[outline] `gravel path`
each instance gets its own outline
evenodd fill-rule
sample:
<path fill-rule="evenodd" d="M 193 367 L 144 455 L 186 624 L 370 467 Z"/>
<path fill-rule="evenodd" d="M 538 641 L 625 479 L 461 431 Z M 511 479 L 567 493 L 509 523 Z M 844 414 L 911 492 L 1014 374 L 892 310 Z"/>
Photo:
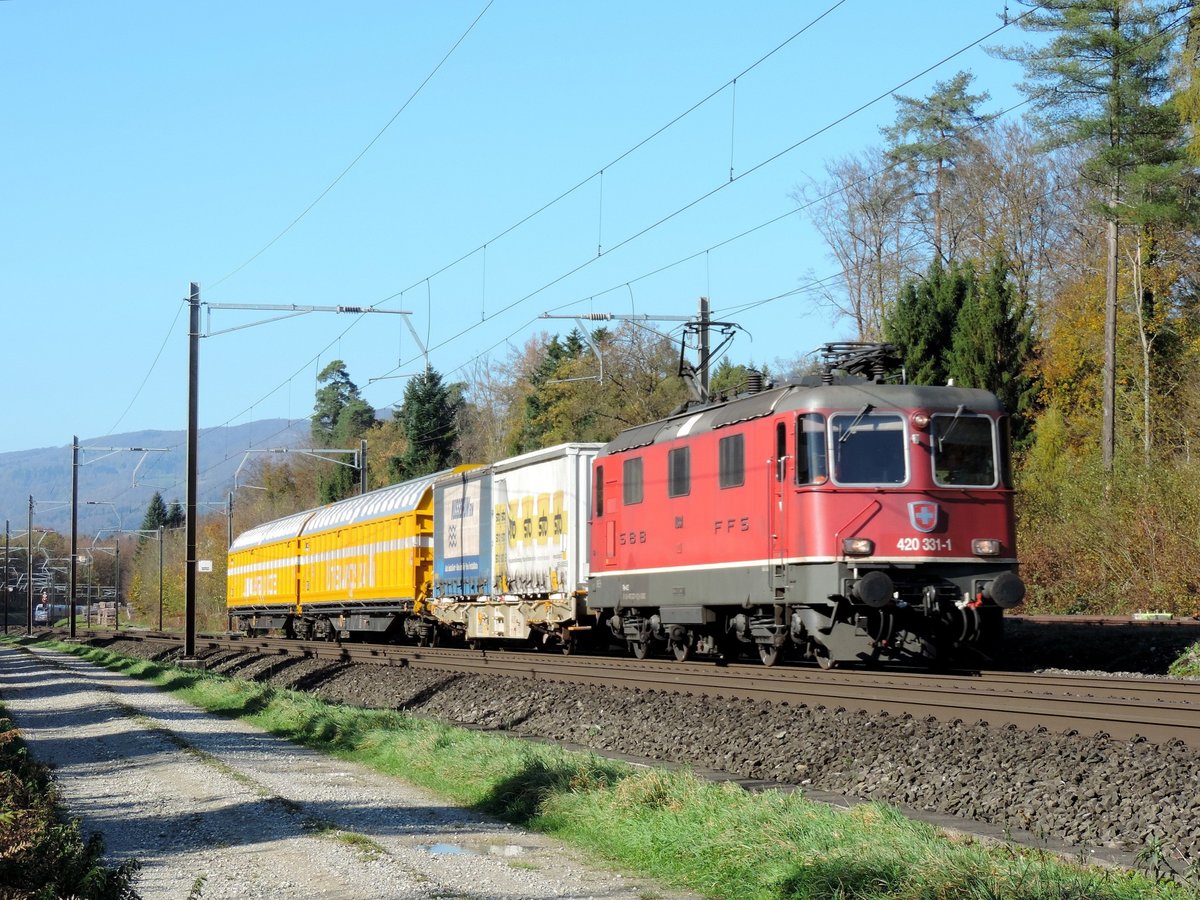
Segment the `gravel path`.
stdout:
<path fill-rule="evenodd" d="M 137 857 L 143 867 L 136 886 L 144 898 L 265 898 L 431 898 L 473 900 L 568 898 L 635 900 L 686 897 L 641 880 L 599 871 L 583 864 L 575 853 L 546 838 L 494 822 L 371 771 L 308 751 L 240 722 L 215 718 L 152 687 L 45 648 L 0 648 L 0 695 L 35 758 L 51 766 L 69 811 L 82 817 L 84 832 L 102 832 L 111 862 Z"/>

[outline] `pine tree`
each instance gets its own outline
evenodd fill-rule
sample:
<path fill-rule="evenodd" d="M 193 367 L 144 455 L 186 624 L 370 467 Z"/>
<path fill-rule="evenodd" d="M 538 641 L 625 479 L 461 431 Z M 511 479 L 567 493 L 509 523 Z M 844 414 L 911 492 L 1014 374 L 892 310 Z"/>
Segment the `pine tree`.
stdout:
<path fill-rule="evenodd" d="M 164 523 L 164 526 L 169 529 L 182 528 L 186 523 L 186 517 L 185 512 L 179 501 L 173 501 L 167 511 Z"/>
<path fill-rule="evenodd" d="M 946 251 L 943 211 L 946 207 L 946 192 L 953 180 L 956 163 L 967 151 L 973 139 L 973 129 L 984 121 L 976 111 L 977 105 L 989 99 L 988 93 L 970 94 L 966 92 L 974 76 L 969 73 L 959 72 L 952 80 L 936 83 L 934 90 L 926 100 L 894 95 L 898 108 L 896 123 L 883 129 L 884 136 L 890 141 L 889 156 L 904 162 L 916 177 L 917 185 L 925 188 L 926 201 L 919 206 L 929 210 L 932 220 L 932 241 L 934 258 L 945 262 L 955 254 Z"/>
<path fill-rule="evenodd" d="M 996 394 L 1004 406 L 1013 416 L 1013 435 L 1018 444 L 1023 444 L 1029 432 L 1036 394 L 1036 380 L 1027 373 L 1033 353 L 1032 320 L 1027 300 L 1019 295 L 1011 278 L 1009 268 L 1002 256 L 997 255 L 985 276 L 969 291 L 959 312 L 947 361 L 948 372 L 957 385 L 987 389 Z"/>
<path fill-rule="evenodd" d="M 552 412 L 558 397 L 546 389 L 549 384 L 561 377 L 561 371 L 565 364 L 580 357 L 585 351 L 586 345 L 577 330 L 573 329 L 564 343 L 556 335 L 546 344 L 543 356 L 529 378 L 531 389 L 525 399 L 521 423 L 511 438 L 509 450 L 515 455 L 547 446 L 547 436 L 554 428 Z"/>
<path fill-rule="evenodd" d="M 974 272 L 971 266 L 961 267 L 953 261 L 947 270 L 936 258 L 924 279 L 908 284 L 886 317 L 884 327 L 886 340 L 896 345 L 900 353 L 909 384 L 945 384 L 950 375 L 948 359 L 959 311 L 974 288 Z"/>
<path fill-rule="evenodd" d="M 1006 49 L 1001 54 L 1024 64 L 1027 81 L 1020 86 L 1033 102 L 1033 119 L 1043 128 L 1046 148 L 1080 146 L 1088 153 L 1080 174 L 1095 185 L 1103 198 L 1097 204 L 1097 213 L 1107 224 L 1103 406 L 1101 444 L 1105 471 L 1112 472 L 1115 452 L 1117 308 L 1120 227 L 1129 220 L 1127 197 L 1130 174 L 1149 161 L 1138 133 L 1151 109 L 1165 100 L 1168 89 L 1167 68 L 1175 38 L 1164 27 L 1172 6 L 1159 0 L 1022 0 L 1035 9 L 1020 19 L 1021 28 L 1054 35 L 1046 45 Z"/>
<path fill-rule="evenodd" d="M 446 385 L 437 371 L 431 368 L 412 378 L 406 387 L 402 404 L 394 412 L 402 427 L 407 445 L 402 455 L 392 460 L 389 466 L 392 475 L 398 482 L 437 472 L 448 467 L 454 458 L 457 440 L 456 417 L 463 402 L 461 385 Z"/>
<path fill-rule="evenodd" d="M 168 510 L 160 492 L 156 491 L 150 500 L 141 525 L 141 530 L 147 532 L 157 531 L 160 526 L 165 526 L 168 519 Z"/>
<path fill-rule="evenodd" d="M 315 445 L 320 448 L 351 449 L 375 423 L 375 409 L 360 396 L 358 387 L 350 378 L 345 365 L 341 360 L 334 360 L 321 371 L 317 381 L 323 386 L 317 389 L 312 424 L 312 433 Z M 339 460 L 332 471 L 323 472 L 319 480 L 320 497 L 323 503 L 330 503 L 350 495 L 357 490 L 359 483 L 359 472 L 348 464 L 353 457 L 348 454 Z"/>

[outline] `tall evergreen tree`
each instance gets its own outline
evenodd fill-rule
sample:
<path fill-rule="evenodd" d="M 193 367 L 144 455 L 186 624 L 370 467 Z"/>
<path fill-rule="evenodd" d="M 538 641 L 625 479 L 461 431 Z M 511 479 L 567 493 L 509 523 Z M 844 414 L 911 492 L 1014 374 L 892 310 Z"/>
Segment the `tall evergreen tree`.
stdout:
<path fill-rule="evenodd" d="M 1111 472 L 1114 463 L 1118 269 L 1120 225 L 1128 220 L 1126 203 L 1129 174 L 1144 162 L 1145 147 L 1137 138 L 1150 108 L 1161 103 L 1168 90 L 1167 72 L 1175 37 L 1163 28 L 1171 4 L 1158 0 L 1022 0 L 1035 9 L 1021 18 L 1021 28 L 1054 36 L 1046 45 L 1006 49 L 1001 54 L 1024 64 L 1027 80 L 1020 88 L 1033 100 L 1033 118 L 1045 131 L 1047 147 L 1082 146 L 1088 154 L 1080 173 L 1101 193 L 1097 212 L 1107 226 L 1102 449 L 1105 470 Z"/>
<path fill-rule="evenodd" d="M 156 491 L 149 502 L 140 527 L 142 531 L 156 531 L 159 527 L 167 525 L 168 511 L 160 492 Z"/>
<path fill-rule="evenodd" d="M 402 455 L 392 460 L 389 466 L 392 475 L 398 482 L 437 472 L 448 467 L 454 459 L 457 440 L 456 417 L 463 402 L 461 385 L 446 385 L 436 370 L 429 368 L 423 373 L 412 378 L 406 387 L 402 404 L 394 412 L 401 425 L 407 444 Z"/>
<path fill-rule="evenodd" d="M 1036 381 L 1028 372 L 1033 353 L 1032 318 L 1027 300 L 1018 294 L 1007 263 L 998 254 L 987 273 L 967 295 L 957 318 L 947 365 L 949 375 L 961 386 L 984 388 L 996 394 L 1013 417 L 1015 439 L 1022 444 L 1029 432 L 1036 393 Z"/>
<path fill-rule="evenodd" d="M 587 349 L 582 336 L 574 328 L 563 342 L 555 335 L 546 345 L 543 356 L 533 371 L 528 376 L 531 389 L 525 398 L 523 412 L 519 427 L 513 433 L 509 448 L 512 453 L 518 454 L 545 447 L 547 436 L 554 428 L 551 413 L 558 396 L 546 389 L 550 383 L 562 377 L 564 366 L 582 355 Z"/>
<path fill-rule="evenodd" d="M 959 312 L 974 287 L 974 273 L 970 265 L 963 267 L 952 261 L 947 269 L 938 259 L 934 259 L 925 278 L 907 285 L 885 319 L 884 330 L 886 340 L 896 345 L 900 353 L 909 384 L 944 384 L 950 376 L 948 357 Z"/>
<path fill-rule="evenodd" d="M 317 390 L 312 423 L 312 434 L 316 448 L 352 449 L 375 423 L 375 409 L 360 396 L 358 387 L 350 378 L 345 365 L 341 360 L 334 360 L 326 366 L 318 376 L 318 381 L 322 386 Z M 350 495 L 359 488 L 359 472 L 350 466 L 353 457 L 347 453 L 331 471 L 322 472 L 318 483 L 322 503 L 330 503 Z"/>
<path fill-rule="evenodd" d="M 171 503 L 167 511 L 164 526 L 169 529 L 182 528 L 186 523 L 186 517 L 185 512 L 180 502 L 176 500 Z"/>
<path fill-rule="evenodd" d="M 918 204 L 918 208 L 927 212 L 927 221 L 931 219 L 931 239 L 934 258 L 946 262 L 954 255 L 946 245 L 944 214 L 947 191 L 954 178 L 956 165 L 974 140 L 973 129 L 984 121 L 975 108 L 989 98 L 988 93 L 968 94 L 973 75 L 967 72 L 960 72 L 949 81 L 935 83 L 935 90 L 925 100 L 895 95 L 898 108 L 895 124 L 881 130 L 891 143 L 888 152 L 891 157 L 903 161 L 915 177 L 916 183 L 924 191 L 924 202 Z"/>

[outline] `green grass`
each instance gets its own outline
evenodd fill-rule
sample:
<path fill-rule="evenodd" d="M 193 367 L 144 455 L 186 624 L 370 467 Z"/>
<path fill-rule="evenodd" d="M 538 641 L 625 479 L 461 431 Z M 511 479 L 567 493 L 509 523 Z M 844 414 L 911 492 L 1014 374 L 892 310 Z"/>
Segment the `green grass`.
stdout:
<path fill-rule="evenodd" d="M 306 694 L 223 678 L 210 673 L 122 657 L 105 650 L 55 645 L 99 664 L 153 682 L 216 714 L 241 717 L 283 737 L 425 787 L 457 802 L 565 840 L 610 863 L 713 897 L 743 900 L 800 900 L 806 898 L 907 898 L 914 900 L 1085 898 L 1196 898 L 1196 891 L 1134 873 L 1075 867 L 1039 850 L 950 839 L 928 824 L 907 820 L 890 807 L 870 803 L 845 814 L 805 800 L 800 794 L 771 791 L 750 794 L 734 786 L 709 783 L 687 772 L 642 769 L 587 754 L 441 725 L 392 712 L 328 705 Z M 368 838 L 346 836 L 363 853 L 375 852 Z"/>

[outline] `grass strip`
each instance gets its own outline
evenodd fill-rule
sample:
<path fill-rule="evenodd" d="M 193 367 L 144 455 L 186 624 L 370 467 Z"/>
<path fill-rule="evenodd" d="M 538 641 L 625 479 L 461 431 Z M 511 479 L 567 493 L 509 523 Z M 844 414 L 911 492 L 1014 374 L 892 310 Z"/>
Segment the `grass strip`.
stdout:
<path fill-rule="evenodd" d="M 713 897 L 747 900 L 806 900 L 811 897 L 916 900 L 1064 900 L 1068 898 L 1111 900 L 1196 898 L 1196 892 L 1171 881 L 1113 869 L 1075 866 L 1040 850 L 950 838 L 932 826 L 908 820 L 891 807 L 871 803 L 843 813 L 783 791 L 748 793 L 735 786 L 709 783 L 689 773 L 637 768 L 591 755 L 417 719 L 400 713 L 327 704 L 303 693 L 127 657 L 100 649 L 55 643 L 56 647 L 117 671 L 152 682 L 215 714 L 245 719 L 278 736 L 403 779 L 471 807 L 567 841 L 607 861 Z"/>

